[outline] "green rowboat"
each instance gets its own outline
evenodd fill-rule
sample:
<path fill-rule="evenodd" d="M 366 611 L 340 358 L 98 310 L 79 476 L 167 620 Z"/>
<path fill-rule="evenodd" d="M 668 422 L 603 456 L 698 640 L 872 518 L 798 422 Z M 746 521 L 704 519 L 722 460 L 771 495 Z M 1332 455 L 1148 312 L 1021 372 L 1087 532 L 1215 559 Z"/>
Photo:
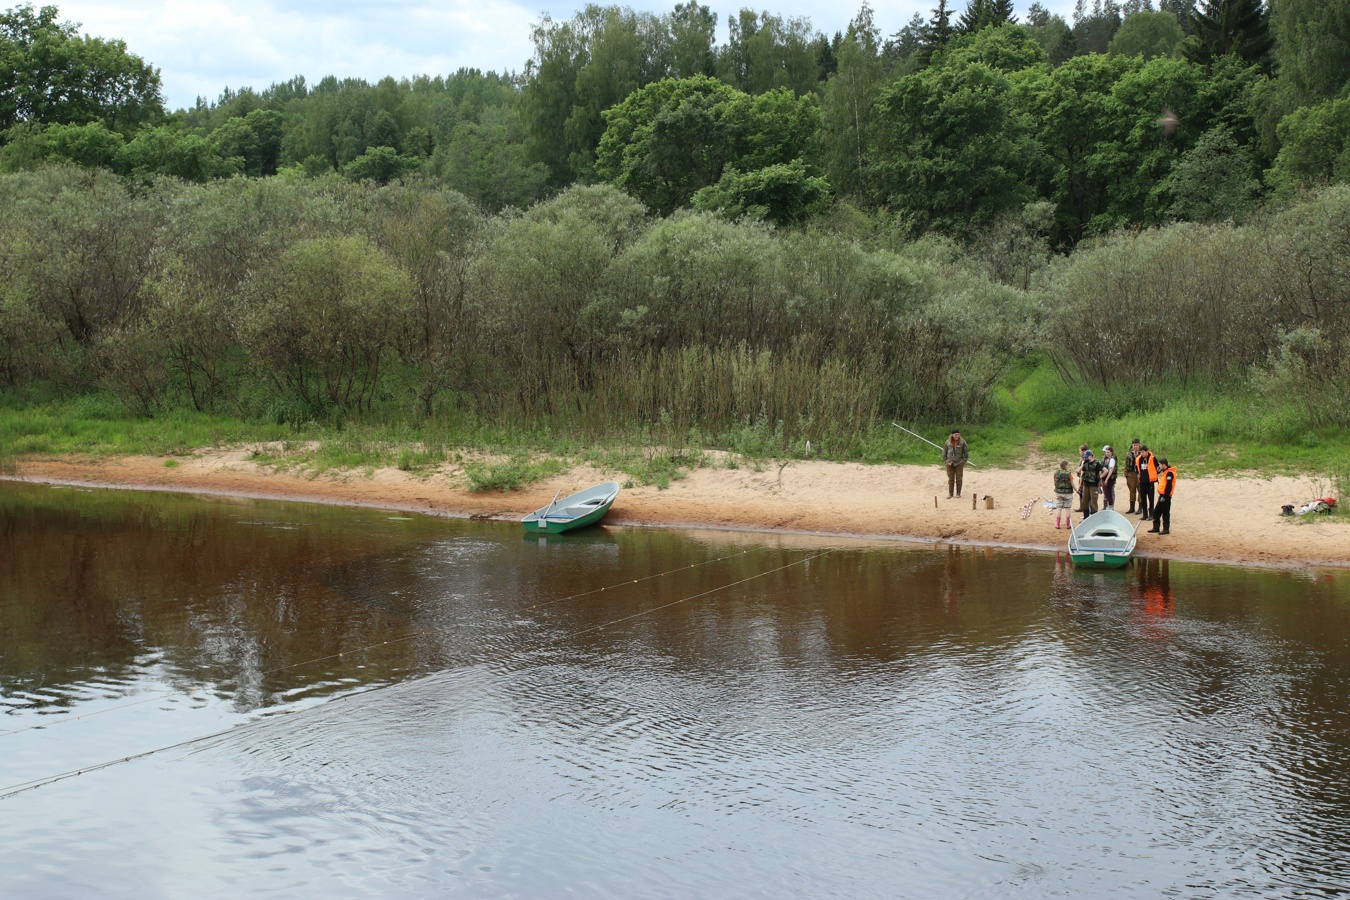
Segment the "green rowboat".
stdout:
<path fill-rule="evenodd" d="M 1136 529 L 1125 516 L 1110 509 L 1105 509 L 1089 516 L 1072 529 L 1068 541 L 1068 550 L 1074 566 L 1088 568 L 1122 568 L 1128 564 L 1137 541 Z"/>
<path fill-rule="evenodd" d="M 558 534 L 591 525 L 601 520 L 609 510 L 620 489 L 620 485 L 615 482 L 606 482 L 577 493 L 559 501 L 557 499 L 524 518 L 523 525 L 527 532 Z"/>

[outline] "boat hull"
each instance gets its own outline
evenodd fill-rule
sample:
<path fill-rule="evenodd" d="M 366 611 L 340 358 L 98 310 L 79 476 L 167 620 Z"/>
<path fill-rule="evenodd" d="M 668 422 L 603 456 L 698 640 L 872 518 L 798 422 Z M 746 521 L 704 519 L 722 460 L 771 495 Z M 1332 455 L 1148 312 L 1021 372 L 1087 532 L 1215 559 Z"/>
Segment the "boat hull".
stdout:
<path fill-rule="evenodd" d="M 1112 569 L 1125 568 L 1133 557 L 1128 553 L 1113 553 L 1096 551 L 1090 552 L 1069 553 L 1074 567 L 1083 568 Z"/>
<path fill-rule="evenodd" d="M 620 487 L 616 482 L 606 482 L 575 494 L 559 502 L 555 501 L 537 510 L 522 520 L 522 524 L 527 533 L 540 534 L 560 534 L 580 529 L 599 522 L 607 513 L 619 493 Z"/>
<path fill-rule="evenodd" d="M 1122 515 L 1110 509 L 1092 514 L 1072 529 L 1068 542 L 1068 552 L 1074 565 L 1081 568 L 1118 569 L 1128 565 L 1137 541 L 1136 533 L 1137 525 L 1133 525 Z"/>
<path fill-rule="evenodd" d="M 559 534 L 585 527 L 599 522 L 608 512 L 611 504 L 607 504 L 583 515 L 573 518 L 548 518 L 523 521 L 523 528 L 528 532 L 534 533 Z"/>

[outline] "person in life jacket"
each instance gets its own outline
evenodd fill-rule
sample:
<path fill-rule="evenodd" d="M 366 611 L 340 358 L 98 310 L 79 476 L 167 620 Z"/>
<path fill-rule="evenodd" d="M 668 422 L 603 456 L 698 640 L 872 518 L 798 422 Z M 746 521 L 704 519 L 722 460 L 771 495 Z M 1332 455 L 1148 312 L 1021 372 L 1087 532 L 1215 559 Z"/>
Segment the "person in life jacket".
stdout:
<path fill-rule="evenodd" d="M 1154 486 L 1157 480 L 1157 462 L 1147 445 L 1141 445 L 1136 458 L 1136 465 L 1138 474 L 1139 504 L 1138 510 L 1141 520 L 1153 518 L 1154 509 Z"/>
<path fill-rule="evenodd" d="M 1165 458 L 1159 461 L 1159 469 L 1157 484 L 1157 498 L 1154 510 L 1153 527 L 1148 530 L 1152 533 L 1170 534 L 1170 514 L 1172 502 L 1176 487 L 1177 473 L 1175 467 L 1171 467 Z"/>

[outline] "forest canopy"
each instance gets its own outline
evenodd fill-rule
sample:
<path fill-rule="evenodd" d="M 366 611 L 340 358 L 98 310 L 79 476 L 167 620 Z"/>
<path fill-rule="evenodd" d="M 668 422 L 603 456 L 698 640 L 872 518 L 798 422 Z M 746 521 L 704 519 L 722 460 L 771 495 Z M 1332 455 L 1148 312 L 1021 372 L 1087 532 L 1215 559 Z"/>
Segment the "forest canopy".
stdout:
<path fill-rule="evenodd" d="M 797 223 L 828 208 L 828 198 L 897 216 L 915 236 L 931 229 L 962 238 L 1036 201 L 1055 204 L 1050 244 L 1067 249 L 1088 235 L 1176 220 L 1217 221 L 1245 216 L 1267 199 L 1346 178 L 1344 103 L 1350 83 L 1350 0 L 1285 0 L 1271 9 L 1253 0 L 1083 0 L 1068 21 L 1035 3 L 1019 18 L 1009 0 L 970 0 L 962 10 L 945 1 L 886 36 L 865 4 L 842 33 L 818 33 L 808 21 L 745 8 L 725 22 L 699 3 L 678 3 L 665 15 L 591 4 L 567 19 L 542 18 L 532 29 L 534 53 L 518 73 L 465 70 L 370 82 L 337 76 L 231 89 L 176 113 L 164 110 L 158 71 L 118 42 L 84 36 L 53 7 L 16 6 L 0 16 L 0 168 L 12 172 L 53 161 L 105 168 L 134 179 L 166 174 L 198 183 L 225 177 L 334 173 L 379 184 L 417 176 L 459 191 L 488 210 L 527 207 L 571 184 L 612 182 L 663 215 L 717 201 L 731 215 Z M 1216 205 L 1190 202 L 1198 170 L 1239 183 Z M 780 202 L 761 203 L 746 195 L 772 184 Z"/>
<path fill-rule="evenodd" d="M 1067 21 L 1034 2 L 1020 17 L 1007 0 L 944 1 L 888 36 L 865 5 L 842 32 L 826 36 L 803 20 L 745 9 L 725 23 L 699 3 L 680 3 L 664 15 L 598 5 L 533 26 L 534 54 L 517 74 L 467 70 L 372 82 L 335 76 L 232 89 L 176 112 L 164 109 L 158 71 L 118 41 L 85 37 L 53 7 L 15 6 L 0 17 L 0 390 L 111 391 L 140 415 L 182 406 L 285 421 L 382 414 L 567 415 L 592 421 L 674 419 L 686 427 L 722 428 L 751 418 L 781 423 L 788 436 L 812 422 L 854 439 L 883 413 L 933 420 L 992 416 L 1001 381 L 1029 359 L 1047 359 L 1064 382 L 1127 386 L 1122 412 L 1154 401 L 1137 387 L 1158 381 L 1250 393 L 1299 405 L 1302 424 L 1349 427 L 1350 336 L 1345 325 L 1350 198 L 1350 0 L 1127 0 L 1081 0 Z M 1107 340 L 1080 340 L 1083 323 L 1111 329 L 1128 308 L 1132 325 Z"/>

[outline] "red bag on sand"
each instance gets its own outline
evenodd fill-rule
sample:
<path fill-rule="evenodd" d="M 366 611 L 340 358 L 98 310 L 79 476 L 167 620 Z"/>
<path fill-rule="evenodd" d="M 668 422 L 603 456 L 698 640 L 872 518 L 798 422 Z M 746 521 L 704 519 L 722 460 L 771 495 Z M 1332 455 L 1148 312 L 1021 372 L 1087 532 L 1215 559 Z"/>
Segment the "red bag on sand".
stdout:
<path fill-rule="evenodd" d="M 1321 498 L 1316 498 L 1324 503 L 1329 507 L 1335 508 L 1337 502 L 1336 498 L 1328 497 Z"/>

